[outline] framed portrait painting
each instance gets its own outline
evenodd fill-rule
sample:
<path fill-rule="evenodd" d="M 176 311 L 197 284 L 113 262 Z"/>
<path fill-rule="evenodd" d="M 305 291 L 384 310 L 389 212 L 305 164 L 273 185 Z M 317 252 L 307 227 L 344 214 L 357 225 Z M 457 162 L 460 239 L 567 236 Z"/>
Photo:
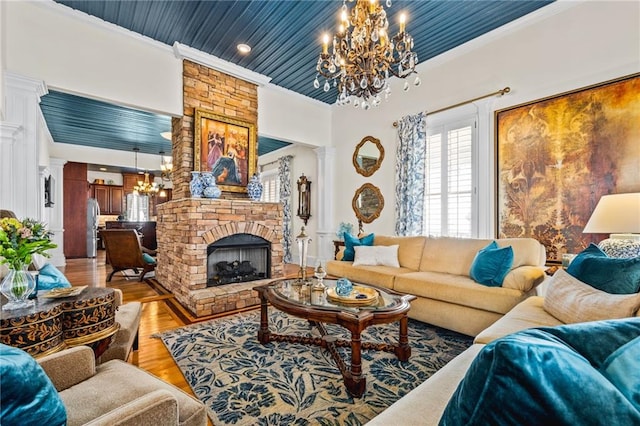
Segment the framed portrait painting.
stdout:
<path fill-rule="evenodd" d="M 255 124 L 204 110 L 196 109 L 195 118 L 194 145 L 194 171 L 212 171 L 217 184 L 222 191 L 233 192 L 246 192 L 246 187 L 257 166 L 257 145 Z"/>
<path fill-rule="evenodd" d="M 496 111 L 497 229 L 499 238 L 533 237 L 546 247 L 547 260 L 552 263 L 560 262 L 564 253 L 578 253 L 592 242 L 597 243 L 609 235 L 586 234 L 582 232 L 602 195 L 640 191 L 640 74 L 635 74 L 502 110 Z"/>

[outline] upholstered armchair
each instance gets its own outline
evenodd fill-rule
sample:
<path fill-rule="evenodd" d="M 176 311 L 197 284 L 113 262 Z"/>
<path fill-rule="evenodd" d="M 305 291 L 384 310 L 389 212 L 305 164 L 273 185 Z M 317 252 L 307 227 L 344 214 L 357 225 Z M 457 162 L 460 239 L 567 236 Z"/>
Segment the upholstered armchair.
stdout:
<path fill-rule="evenodd" d="M 117 308 L 115 316 L 116 321 L 120 326 L 111 343 L 105 351 L 98 359 L 98 363 L 103 363 L 115 359 L 127 361 L 131 353 L 138 351 L 139 332 L 139 328 L 142 312 L 142 306 L 141 302 L 133 301 L 134 302 L 123 303 L 123 295 L 120 289 L 115 289 L 115 301 Z M 137 365 L 137 355 L 133 360 L 133 364 Z"/>
<path fill-rule="evenodd" d="M 107 278 L 107 281 L 111 281 L 113 275 L 117 272 L 129 269 L 140 270 L 139 281 L 142 281 L 145 275 L 155 269 L 156 264 L 155 259 L 148 254 L 144 252 L 136 231 L 132 229 L 109 229 L 100 231 L 100 235 L 104 242 L 107 262 L 114 268 Z"/>
<path fill-rule="evenodd" d="M 204 404 L 172 385 L 165 382 L 145 371 L 123 361 L 115 360 L 96 366 L 93 351 L 87 346 L 79 346 L 40 358 L 38 362 L 53 383 L 66 409 L 68 426 L 83 425 L 143 425 L 157 426 L 164 425 L 203 426 L 208 423 Z"/>

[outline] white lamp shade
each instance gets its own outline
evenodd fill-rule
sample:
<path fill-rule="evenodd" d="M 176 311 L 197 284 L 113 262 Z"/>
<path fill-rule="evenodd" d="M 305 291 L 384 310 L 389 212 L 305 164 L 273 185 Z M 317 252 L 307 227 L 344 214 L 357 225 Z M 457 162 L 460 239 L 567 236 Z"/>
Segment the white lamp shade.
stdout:
<path fill-rule="evenodd" d="M 614 194 L 602 196 L 592 214 L 589 220 L 584 228 L 583 233 L 640 233 L 640 193 L 626 193 L 624 194 Z"/>

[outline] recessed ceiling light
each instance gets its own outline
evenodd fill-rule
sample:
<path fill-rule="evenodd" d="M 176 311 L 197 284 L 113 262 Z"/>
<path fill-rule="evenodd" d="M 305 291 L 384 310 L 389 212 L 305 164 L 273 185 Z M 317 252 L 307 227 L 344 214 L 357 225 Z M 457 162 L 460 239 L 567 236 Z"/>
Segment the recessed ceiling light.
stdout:
<path fill-rule="evenodd" d="M 102 171 L 107 171 L 107 168 L 104 167 L 100 167 L 99 170 Z"/>
<path fill-rule="evenodd" d="M 238 44 L 237 47 L 238 51 L 242 54 L 247 54 L 251 51 L 251 47 L 249 45 L 242 43 L 240 44 Z"/>
<path fill-rule="evenodd" d="M 172 133 L 169 131 L 165 132 L 160 133 L 161 137 L 168 140 L 172 140 Z"/>

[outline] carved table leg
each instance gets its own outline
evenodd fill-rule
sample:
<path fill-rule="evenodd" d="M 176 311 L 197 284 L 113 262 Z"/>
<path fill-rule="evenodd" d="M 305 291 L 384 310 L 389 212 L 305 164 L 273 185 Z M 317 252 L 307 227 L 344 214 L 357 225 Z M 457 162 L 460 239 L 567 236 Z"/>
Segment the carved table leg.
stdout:
<path fill-rule="evenodd" d="M 262 292 L 260 292 L 261 306 L 260 327 L 258 333 L 258 339 L 261 344 L 265 344 L 270 342 L 270 333 L 268 323 L 268 303 L 266 298 Z"/>
<path fill-rule="evenodd" d="M 411 355 L 411 348 L 409 344 L 408 337 L 408 316 L 405 314 L 399 321 L 400 328 L 399 337 L 399 343 L 395 349 L 395 353 L 398 359 L 403 362 L 408 361 Z"/>
<path fill-rule="evenodd" d="M 363 394 L 366 387 L 366 379 L 362 374 L 361 343 L 361 336 L 359 332 L 351 332 L 351 364 L 350 371 L 344 375 L 344 381 L 348 391 L 353 397 L 358 398 L 362 397 Z"/>

